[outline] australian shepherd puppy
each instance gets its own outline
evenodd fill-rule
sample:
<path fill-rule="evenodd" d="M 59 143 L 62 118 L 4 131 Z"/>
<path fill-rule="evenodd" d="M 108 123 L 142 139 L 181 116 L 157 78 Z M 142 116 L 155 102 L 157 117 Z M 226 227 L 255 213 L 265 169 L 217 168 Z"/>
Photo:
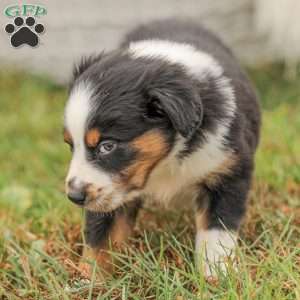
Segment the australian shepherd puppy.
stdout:
<path fill-rule="evenodd" d="M 245 213 L 247 196 L 250 188 L 256 147 L 259 139 L 260 111 L 255 92 L 248 79 L 230 50 L 213 34 L 200 26 L 189 22 L 166 20 L 152 23 L 139 27 L 128 34 L 118 49 L 83 59 L 75 69 L 68 100 L 65 108 L 64 139 L 70 145 L 73 154 L 66 180 L 66 192 L 69 199 L 86 210 L 86 226 L 85 231 L 86 247 L 84 257 L 94 257 L 104 270 L 111 270 L 109 256 L 105 250 L 111 246 L 118 247 L 130 237 L 139 208 L 147 199 L 170 205 L 177 198 L 184 208 L 189 201 L 194 207 L 196 230 L 196 259 L 208 277 L 212 274 L 212 262 L 226 269 L 226 258 L 233 253 L 241 220 Z M 87 264 L 81 265 L 83 273 L 88 274 Z"/>

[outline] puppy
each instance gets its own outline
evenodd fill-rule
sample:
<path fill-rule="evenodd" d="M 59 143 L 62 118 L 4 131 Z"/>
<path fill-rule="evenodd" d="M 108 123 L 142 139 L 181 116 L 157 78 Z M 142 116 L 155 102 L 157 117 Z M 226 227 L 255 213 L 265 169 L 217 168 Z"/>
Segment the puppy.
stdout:
<path fill-rule="evenodd" d="M 86 210 L 86 220 L 85 237 L 87 245 L 83 255 L 88 258 L 93 257 L 104 270 L 111 271 L 110 258 L 106 250 L 111 246 L 118 248 L 130 237 L 139 208 L 147 199 L 171 205 L 173 199 L 180 199 L 183 208 L 190 202 L 194 208 L 196 224 L 196 257 L 206 276 L 213 275 L 212 262 L 226 269 L 226 257 L 232 255 L 236 242 L 237 232 L 246 209 L 246 200 L 250 188 L 255 152 L 259 139 L 260 111 L 255 92 L 248 79 L 231 52 L 215 35 L 198 25 L 192 23 L 172 20 L 151 23 L 139 27 L 128 34 L 118 49 L 83 59 L 75 69 L 68 100 L 65 108 L 64 139 L 71 147 L 73 155 L 66 181 L 66 192 L 69 199 Z M 84 273 L 86 264 L 81 266 Z"/>

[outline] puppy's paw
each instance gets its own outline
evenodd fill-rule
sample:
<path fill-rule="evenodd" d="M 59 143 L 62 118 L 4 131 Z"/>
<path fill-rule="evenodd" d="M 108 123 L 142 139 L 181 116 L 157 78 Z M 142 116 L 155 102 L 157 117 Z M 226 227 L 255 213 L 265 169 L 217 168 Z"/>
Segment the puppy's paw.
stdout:
<path fill-rule="evenodd" d="M 222 274 L 227 275 L 230 271 L 235 270 L 236 270 L 235 256 L 233 254 L 229 256 L 223 256 L 216 258 L 219 260 L 210 261 L 206 260 L 204 261 L 202 270 L 205 277 L 208 281 L 213 281 L 217 280 L 220 274 Z"/>
<path fill-rule="evenodd" d="M 198 268 L 204 275 L 206 279 L 210 281 L 213 280 L 213 281 L 217 279 L 219 273 L 227 274 L 228 270 L 232 270 L 236 267 L 235 260 L 235 255 L 236 237 L 231 233 L 227 232 L 223 230 L 212 229 L 212 230 L 198 232 L 196 239 L 196 264 Z"/>

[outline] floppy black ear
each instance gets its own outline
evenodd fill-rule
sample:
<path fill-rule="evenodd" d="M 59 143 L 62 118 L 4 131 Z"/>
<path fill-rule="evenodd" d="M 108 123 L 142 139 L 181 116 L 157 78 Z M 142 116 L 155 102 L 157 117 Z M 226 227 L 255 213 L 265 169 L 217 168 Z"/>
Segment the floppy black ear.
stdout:
<path fill-rule="evenodd" d="M 158 87 L 152 87 L 148 92 L 148 101 L 153 105 L 149 105 L 153 111 L 156 109 L 157 113 L 162 114 L 162 112 L 169 118 L 175 130 L 179 132 L 183 137 L 188 138 L 192 136 L 202 122 L 203 114 L 202 101 L 193 84 L 188 81 L 180 82 L 179 80 L 174 82 L 169 82 Z"/>

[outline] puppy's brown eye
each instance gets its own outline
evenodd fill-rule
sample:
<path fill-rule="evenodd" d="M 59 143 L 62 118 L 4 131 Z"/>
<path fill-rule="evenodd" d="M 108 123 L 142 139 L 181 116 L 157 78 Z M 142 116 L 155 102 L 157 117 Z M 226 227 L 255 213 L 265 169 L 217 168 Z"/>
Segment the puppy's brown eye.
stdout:
<path fill-rule="evenodd" d="M 117 143 L 113 141 L 104 141 L 100 143 L 98 149 L 98 153 L 101 155 L 106 155 L 110 153 L 116 149 L 117 145 Z"/>

